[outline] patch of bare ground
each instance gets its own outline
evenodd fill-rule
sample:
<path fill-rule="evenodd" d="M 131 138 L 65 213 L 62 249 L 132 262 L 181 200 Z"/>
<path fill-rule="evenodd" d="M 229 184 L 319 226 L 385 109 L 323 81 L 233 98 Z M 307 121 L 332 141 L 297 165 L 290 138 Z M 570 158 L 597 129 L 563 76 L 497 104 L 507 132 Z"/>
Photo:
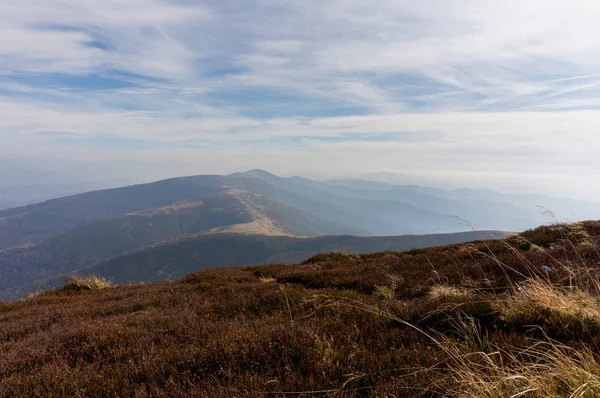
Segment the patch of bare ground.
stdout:
<path fill-rule="evenodd" d="M 204 234 L 221 233 L 234 233 L 251 234 L 273 236 L 295 236 L 264 214 L 264 207 L 259 203 L 257 195 L 249 192 L 233 188 L 226 190 L 225 193 L 239 200 L 245 208 L 252 220 L 251 222 L 241 223 L 215 228 L 203 232 Z"/>

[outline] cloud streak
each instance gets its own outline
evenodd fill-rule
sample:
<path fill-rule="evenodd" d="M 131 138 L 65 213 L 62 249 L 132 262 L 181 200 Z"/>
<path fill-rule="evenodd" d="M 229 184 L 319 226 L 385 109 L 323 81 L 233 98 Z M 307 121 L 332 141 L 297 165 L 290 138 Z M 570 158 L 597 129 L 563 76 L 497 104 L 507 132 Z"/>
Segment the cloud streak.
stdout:
<path fill-rule="evenodd" d="M 581 188 L 600 167 L 594 152 L 600 145 L 600 45 L 595 36 L 600 6 L 594 1 L 567 2 L 560 0 L 505 1 L 457 0 L 370 2 L 354 0 L 313 1 L 231 0 L 201 2 L 158 0 L 111 0 L 95 2 L 25 0 L 0 5 L 0 119 L 0 156 L 76 156 L 79 152 L 102 160 L 108 148 L 113 156 L 150 160 L 160 156 L 199 165 L 206 171 L 265 166 L 274 170 L 319 171 L 342 174 L 358 167 L 346 157 L 358 158 L 363 172 L 380 170 L 462 176 L 460 181 L 477 183 L 481 172 L 525 178 L 541 187 L 552 185 L 552 176 L 559 172 L 572 177 L 563 194 L 573 189 L 600 200 L 600 189 Z M 158 176 L 162 165 L 148 168 L 148 176 Z M 214 158 L 213 164 L 195 160 L 200 155 Z"/>

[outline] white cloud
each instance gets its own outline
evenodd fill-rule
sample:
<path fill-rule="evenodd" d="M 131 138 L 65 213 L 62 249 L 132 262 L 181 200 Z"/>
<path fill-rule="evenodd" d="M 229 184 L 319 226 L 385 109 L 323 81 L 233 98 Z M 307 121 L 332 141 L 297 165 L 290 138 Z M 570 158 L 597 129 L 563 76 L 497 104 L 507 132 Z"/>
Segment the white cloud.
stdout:
<path fill-rule="evenodd" d="M 565 195 L 576 191 L 600 199 L 600 190 L 587 185 L 600 169 L 595 151 L 600 145 L 600 43 L 596 37 L 600 4 L 594 1 L 538 0 L 524 1 L 445 0 L 376 2 L 354 0 L 300 1 L 259 0 L 251 4 L 233 0 L 198 2 L 158 0 L 108 0 L 97 2 L 66 0 L 23 0 L 0 3 L 0 156 L 41 156 L 107 157 L 107 145 L 115 157 L 180 160 L 191 166 L 174 167 L 173 172 L 199 169 L 216 172 L 264 166 L 274 170 L 342 173 L 385 170 L 452 178 L 462 183 L 486 181 L 508 189 L 518 187 L 555 190 L 558 175 Z M 118 79 L 124 87 L 108 88 L 84 80 L 92 74 L 106 81 Z M 150 170 L 157 176 L 165 169 L 164 162 Z M 84 79 L 76 84 L 69 78 L 75 76 Z"/>
<path fill-rule="evenodd" d="M 25 0 L 0 4 L 0 13 L 4 16 L 0 22 L 0 55 L 5 61 L 0 66 L 0 73 L 57 73 L 78 74 L 100 71 L 104 69 L 125 71 L 131 73 L 159 77 L 168 77 L 186 72 L 196 55 L 177 38 L 177 33 L 191 22 L 198 23 L 210 17 L 208 11 L 200 7 L 184 7 L 157 0 L 107 0 L 99 2 L 81 2 L 66 0 Z M 92 45 L 98 42 L 104 43 L 111 51 Z"/>

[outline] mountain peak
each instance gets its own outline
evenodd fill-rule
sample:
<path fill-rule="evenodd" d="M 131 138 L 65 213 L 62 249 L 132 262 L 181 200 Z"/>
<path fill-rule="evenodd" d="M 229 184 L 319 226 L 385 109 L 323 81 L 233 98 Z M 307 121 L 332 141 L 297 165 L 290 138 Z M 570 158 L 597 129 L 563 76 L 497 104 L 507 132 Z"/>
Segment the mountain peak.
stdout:
<path fill-rule="evenodd" d="M 249 170 L 244 173 L 243 174 L 255 176 L 260 177 L 279 178 L 281 178 L 281 177 L 261 169 L 253 169 Z"/>
<path fill-rule="evenodd" d="M 252 169 L 244 172 L 238 172 L 230 174 L 230 176 L 239 176 L 252 177 L 264 180 L 282 179 L 278 176 L 267 171 L 260 169 Z"/>

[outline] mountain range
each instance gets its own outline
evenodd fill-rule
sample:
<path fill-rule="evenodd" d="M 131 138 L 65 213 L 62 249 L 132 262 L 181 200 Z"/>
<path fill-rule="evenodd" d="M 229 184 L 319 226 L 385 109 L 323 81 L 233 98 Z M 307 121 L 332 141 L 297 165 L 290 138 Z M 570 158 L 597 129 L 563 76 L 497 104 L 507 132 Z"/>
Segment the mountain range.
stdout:
<path fill-rule="evenodd" d="M 481 239 L 502 238 L 510 231 L 518 231 L 530 228 L 549 220 L 536 205 L 553 210 L 556 217 L 572 220 L 600 218 L 600 205 L 568 199 L 522 195 L 507 195 L 485 190 L 449 190 L 411 185 L 394 185 L 378 181 L 360 180 L 337 180 L 319 181 L 298 177 L 283 178 L 261 170 L 252 170 L 244 173 L 182 177 L 119 188 L 93 191 L 0 211 L 0 299 L 12 299 L 42 287 L 58 284 L 65 275 L 72 273 L 93 273 L 110 278 L 119 283 L 170 280 L 202 268 L 270 263 L 295 263 L 321 252 L 342 251 L 361 253 L 391 250 L 402 250 Z M 577 209 L 577 216 L 567 213 L 568 209 Z"/>

